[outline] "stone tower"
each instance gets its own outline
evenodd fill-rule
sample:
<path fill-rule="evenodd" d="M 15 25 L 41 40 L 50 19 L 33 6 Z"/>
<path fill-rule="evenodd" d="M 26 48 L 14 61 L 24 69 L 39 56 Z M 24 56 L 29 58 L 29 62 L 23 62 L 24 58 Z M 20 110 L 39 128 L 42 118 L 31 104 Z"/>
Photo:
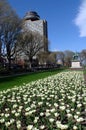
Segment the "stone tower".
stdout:
<path fill-rule="evenodd" d="M 47 21 L 45 20 L 40 19 L 40 16 L 36 13 L 38 12 L 32 11 L 28 12 L 27 12 L 24 18 L 23 23 L 24 21 L 24 27 L 25 25 L 28 29 L 29 30 L 36 32 L 43 36 L 45 40 L 46 39 L 48 39 L 47 26 Z M 48 52 L 48 43 L 47 41 L 46 43 L 44 39 L 44 45 L 43 51 L 46 52 Z"/>

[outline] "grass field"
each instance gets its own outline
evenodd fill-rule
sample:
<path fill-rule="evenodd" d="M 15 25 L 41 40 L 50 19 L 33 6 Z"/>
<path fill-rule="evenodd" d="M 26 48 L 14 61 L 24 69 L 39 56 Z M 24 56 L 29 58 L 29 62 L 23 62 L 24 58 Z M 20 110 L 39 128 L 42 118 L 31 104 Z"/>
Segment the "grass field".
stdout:
<path fill-rule="evenodd" d="M 83 70 L 84 74 L 86 74 L 86 68 Z"/>
<path fill-rule="evenodd" d="M 24 83 L 28 83 L 32 81 L 39 80 L 37 79 L 45 78 L 45 77 L 53 75 L 58 73 L 64 70 L 52 70 L 50 71 L 45 72 L 33 73 L 25 75 L 18 76 L 14 76 L 2 78 L 0 78 L 0 91 L 3 90 L 5 90 L 9 88 L 13 88 L 15 86 L 19 86 L 23 84 Z"/>

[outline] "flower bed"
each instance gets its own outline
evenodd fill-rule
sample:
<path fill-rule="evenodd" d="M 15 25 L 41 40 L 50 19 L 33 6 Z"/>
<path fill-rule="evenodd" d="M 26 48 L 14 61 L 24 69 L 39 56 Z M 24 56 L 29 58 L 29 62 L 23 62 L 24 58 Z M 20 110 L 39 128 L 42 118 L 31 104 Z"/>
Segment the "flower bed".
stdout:
<path fill-rule="evenodd" d="M 0 92 L 0 116 L 1 114 L 0 123 L 0 130 L 18 130 L 16 129 L 25 130 L 43 130 L 41 129 L 48 130 L 77 130 L 75 129 L 81 130 L 85 130 L 85 126 L 84 125 L 86 120 L 85 116 L 86 110 L 86 88 L 84 82 L 83 73 L 81 72 L 72 71 L 68 72 L 63 72 L 53 76 L 43 79 L 32 82 L 28 84 L 24 84 L 17 88 L 16 86 L 15 88 Z"/>

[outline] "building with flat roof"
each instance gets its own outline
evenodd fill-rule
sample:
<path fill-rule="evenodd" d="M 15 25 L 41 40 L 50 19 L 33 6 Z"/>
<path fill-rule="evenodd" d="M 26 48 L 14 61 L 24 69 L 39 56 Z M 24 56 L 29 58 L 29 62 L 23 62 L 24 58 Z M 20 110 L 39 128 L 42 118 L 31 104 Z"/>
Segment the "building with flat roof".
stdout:
<path fill-rule="evenodd" d="M 45 20 L 40 19 L 40 16 L 36 13 L 38 12 L 32 11 L 28 12 L 27 12 L 23 20 L 23 23 L 24 27 L 28 28 L 28 30 L 39 33 L 41 35 L 45 38 L 44 39 L 43 43 L 44 41 L 44 46 L 42 50 L 42 51 L 47 52 L 48 52 L 48 44 L 49 43 L 45 41 L 46 38 L 47 40 L 48 41 L 48 36 L 47 25 L 47 21 Z"/>

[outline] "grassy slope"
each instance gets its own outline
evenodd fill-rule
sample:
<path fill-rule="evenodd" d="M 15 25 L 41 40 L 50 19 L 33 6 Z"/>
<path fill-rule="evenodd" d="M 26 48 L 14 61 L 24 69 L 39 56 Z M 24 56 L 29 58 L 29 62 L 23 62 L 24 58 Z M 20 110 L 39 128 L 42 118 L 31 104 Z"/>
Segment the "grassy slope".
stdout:
<path fill-rule="evenodd" d="M 0 90 L 3 90 L 14 87 L 15 85 L 18 86 L 23 84 L 24 83 L 28 83 L 32 81 L 38 80 L 39 79 L 44 78 L 51 75 L 56 74 L 59 72 L 63 71 L 61 70 L 55 70 L 53 71 L 43 72 L 30 74 L 26 75 L 18 76 L 14 76 L 0 79 Z"/>

